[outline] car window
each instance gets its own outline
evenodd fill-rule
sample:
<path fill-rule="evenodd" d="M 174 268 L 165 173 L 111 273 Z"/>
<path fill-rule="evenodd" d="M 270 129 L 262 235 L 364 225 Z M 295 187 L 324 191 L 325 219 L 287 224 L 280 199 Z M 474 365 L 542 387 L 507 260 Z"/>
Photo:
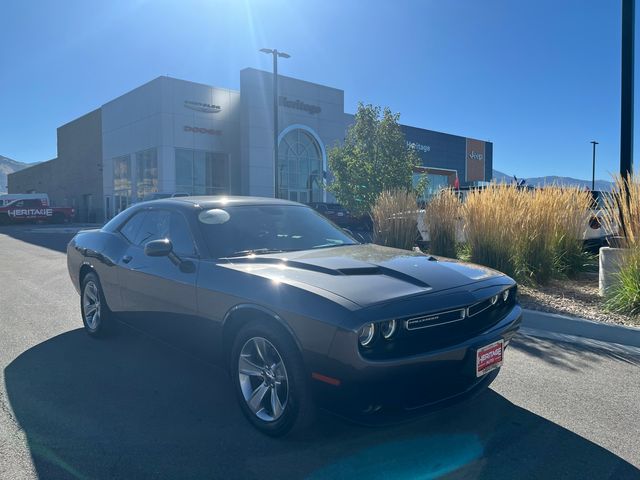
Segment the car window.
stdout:
<path fill-rule="evenodd" d="M 290 251 L 332 247 L 356 244 L 357 242 L 313 209 L 301 206 L 257 205 L 248 205 L 206 210 L 199 214 L 200 226 L 212 255 L 217 258 L 255 252 Z"/>
<path fill-rule="evenodd" d="M 143 219 L 142 224 L 137 234 L 133 243 L 142 246 L 151 241 L 160 239 L 169 238 L 169 230 L 170 212 L 165 210 L 149 210 Z"/>
<path fill-rule="evenodd" d="M 142 211 L 136 214 L 126 222 L 124 226 L 120 229 L 120 233 L 130 242 L 135 244 L 136 236 L 141 226 L 145 216 L 147 212 Z"/>
<path fill-rule="evenodd" d="M 176 254 L 191 255 L 195 254 L 195 248 L 189 227 L 184 217 L 177 212 L 166 210 L 149 210 L 135 215 L 122 229 L 121 233 L 133 243 L 142 247 L 151 241 L 166 238 L 172 241 L 174 251 Z M 129 227 L 128 231 L 125 230 Z"/>
<path fill-rule="evenodd" d="M 179 255 L 193 255 L 195 252 L 195 248 L 191 233 L 190 228 L 184 217 L 177 212 L 173 211 L 170 214 L 170 219 L 169 238 L 172 242 L 174 251 Z"/>

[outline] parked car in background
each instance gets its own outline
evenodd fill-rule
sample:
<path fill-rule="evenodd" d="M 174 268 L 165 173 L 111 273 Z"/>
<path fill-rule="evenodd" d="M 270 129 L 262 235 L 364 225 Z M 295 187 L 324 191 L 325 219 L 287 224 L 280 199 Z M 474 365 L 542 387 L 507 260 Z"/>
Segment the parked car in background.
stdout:
<path fill-rule="evenodd" d="M 0 207 L 0 224 L 5 224 L 31 222 L 39 222 L 64 223 L 72 221 L 75 215 L 75 209 L 71 207 L 51 207 L 41 199 L 26 199 L 22 200 L 15 200 Z"/>
<path fill-rule="evenodd" d="M 100 229 L 80 231 L 67 246 L 67 265 L 72 282 L 79 294 L 82 319 L 87 334 L 100 337 L 111 332 L 116 318 L 199 355 L 221 362 L 228 370 L 243 414 L 258 430 L 273 436 L 310 425 L 317 404 L 364 421 L 391 418 L 460 400 L 487 388 L 499 372 L 505 349 L 522 322 L 514 281 L 500 272 L 472 264 L 439 259 L 417 252 L 360 243 L 309 207 L 289 201 L 254 197 L 189 197 L 154 201 L 131 206 Z"/>
<path fill-rule="evenodd" d="M 353 214 L 338 203 L 333 203 L 315 202 L 308 204 L 309 206 L 339 226 L 344 228 L 357 229 L 371 229 L 371 218 L 367 215 L 357 216 Z"/>
<path fill-rule="evenodd" d="M 0 195 L 0 207 L 8 204 L 16 200 L 40 200 L 42 204 L 48 206 L 50 203 L 48 194 L 44 193 L 32 193 L 28 194 L 4 194 Z"/>
<path fill-rule="evenodd" d="M 145 196 L 142 201 L 149 201 L 170 198 L 186 197 L 190 195 L 185 192 L 177 192 L 171 193 L 155 192 L 157 193 L 152 193 Z"/>
<path fill-rule="evenodd" d="M 612 236 L 617 234 L 617 232 L 612 232 L 607 230 L 604 220 L 606 203 L 612 201 L 612 196 L 611 192 L 601 191 L 590 191 L 591 197 L 591 206 L 583 235 L 584 244 L 586 249 L 597 252 L 600 247 L 608 245 L 608 241 Z"/>

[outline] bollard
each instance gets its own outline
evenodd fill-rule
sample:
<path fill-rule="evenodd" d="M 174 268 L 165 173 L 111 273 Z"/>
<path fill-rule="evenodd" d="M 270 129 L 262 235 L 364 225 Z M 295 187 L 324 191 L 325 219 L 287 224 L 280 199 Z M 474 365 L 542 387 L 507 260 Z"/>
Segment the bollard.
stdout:
<path fill-rule="evenodd" d="M 606 292 L 617 280 L 617 275 L 624 260 L 627 253 L 627 249 L 606 247 L 601 247 L 599 253 L 599 292 L 600 296 L 604 296 Z"/>

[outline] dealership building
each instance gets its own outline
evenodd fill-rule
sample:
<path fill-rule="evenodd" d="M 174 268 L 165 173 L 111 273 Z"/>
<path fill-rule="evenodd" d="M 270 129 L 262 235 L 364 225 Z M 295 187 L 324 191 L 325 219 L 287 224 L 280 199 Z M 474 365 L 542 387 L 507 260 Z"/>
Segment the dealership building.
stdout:
<path fill-rule="evenodd" d="M 57 133 L 57 157 L 9 175 L 8 183 L 9 193 L 47 192 L 53 205 L 75 207 L 80 221 L 101 221 L 154 193 L 186 193 L 196 195 L 230 194 L 235 195 L 274 196 L 273 74 L 248 67 L 240 72 L 240 90 L 231 90 L 163 76 L 149 82 L 58 128 Z M 354 119 L 353 115 L 344 112 L 344 92 L 339 89 L 278 75 L 278 197 L 306 203 L 334 200 L 325 187 L 332 179 L 328 168 L 328 151 L 335 145 L 341 143 Z M 429 180 L 429 191 L 454 184 L 457 175 L 461 186 L 490 181 L 492 173 L 492 143 L 403 125 L 406 141 L 416 149 Z"/>

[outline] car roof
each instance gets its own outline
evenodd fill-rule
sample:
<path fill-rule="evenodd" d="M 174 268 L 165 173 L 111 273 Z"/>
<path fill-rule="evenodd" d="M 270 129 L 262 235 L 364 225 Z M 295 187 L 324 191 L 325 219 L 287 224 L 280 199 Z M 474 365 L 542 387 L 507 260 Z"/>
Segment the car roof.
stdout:
<path fill-rule="evenodd" d="M 161 199 L 144 202 L 145 205 L 169 205 L 186 207 L 193 206 L 205 209 L 227 206 L 271 205 L 305 206 L 299 203 L 287 200 L 265 197 L 239 196 L 234 196 L 222 195 L 220 196 L 199 196 L 177 197 Z"/>

